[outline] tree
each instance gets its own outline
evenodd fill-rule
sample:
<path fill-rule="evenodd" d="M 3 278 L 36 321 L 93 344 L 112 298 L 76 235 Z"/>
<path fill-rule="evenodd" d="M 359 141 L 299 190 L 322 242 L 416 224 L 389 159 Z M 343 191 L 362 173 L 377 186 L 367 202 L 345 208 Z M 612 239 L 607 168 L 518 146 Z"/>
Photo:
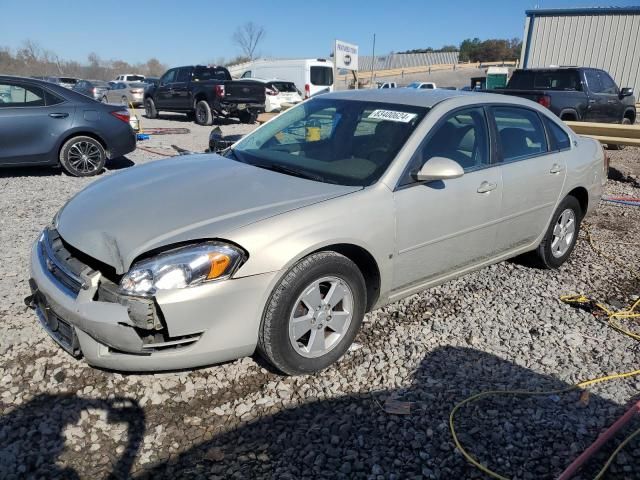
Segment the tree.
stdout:
<path fill-rule="evenodd" d="M 260 42 L 264 37 L 266 33 L 264 27 L 263 27 L 252 22 L 247 22 L 236 29 L 232 37 L 232 41 L 242 50 L 243 54 L 251 60 L 255 58 L 256 50 Z"/>
<path fill-rule="evenodd" d="M 519 59 L 522 43 L 520 40 L 516 38 L 507 40 L 503 39 L 490 39 L 482 41 L 478 38 L 466 39 L 461 43 L 460 48 L 459 61 L 482 62 L 486 62 Z"/>

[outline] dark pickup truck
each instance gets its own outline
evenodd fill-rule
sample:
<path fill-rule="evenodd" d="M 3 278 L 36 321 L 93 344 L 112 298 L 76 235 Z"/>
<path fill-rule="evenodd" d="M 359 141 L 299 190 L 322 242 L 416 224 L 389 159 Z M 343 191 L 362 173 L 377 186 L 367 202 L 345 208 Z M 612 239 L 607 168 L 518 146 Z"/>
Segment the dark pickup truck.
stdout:
<path fill-rule="evenodd" d="M 259 112 L 264 111 L 265 97 L 265 85 L 249 80 L 232 80 L 229 70 L 220 66 L 184 66 L 170 69 L 161 77 L 156 85 L 151 85 L 145 89 L 144 102 L 147 118 L 157 118 L 159 111 L 185 113 L 201 125 L 212 125 L 214 117 L 236 117 L 243 123 L 254 123 Z"/>
<path fill-rule="evenodd" d="M 559 68 L 529 69 L 515 70 L 506 87 L 502 89 L 491 90 L 491 92 L 512 95 L 530 99 L 548 108 L 563 120 L 592 122 L 634 124 L 636 119 L 635 100 L 632 88 L 619 88 L 607 72 L 599 69 L 582 67 L 563 67 Z"/>

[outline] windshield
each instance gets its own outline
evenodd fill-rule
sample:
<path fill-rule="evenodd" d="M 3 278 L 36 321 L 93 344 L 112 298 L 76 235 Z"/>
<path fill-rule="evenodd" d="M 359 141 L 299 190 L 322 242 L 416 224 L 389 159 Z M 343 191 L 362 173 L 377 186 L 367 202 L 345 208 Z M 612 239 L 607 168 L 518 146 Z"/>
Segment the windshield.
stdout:
<path fill-rule="evenodd" d="M 581 86 L 577 70 L 558 70 L 556 71 L 515 71 L 512 77 L 508 84 L 508 88 L 512 89 L 527 90 L 562 90 L 566 91 L 581 90 Z"/>
<path fill-rule="evenodd" d="M 252 165 L 323 182 L 355 186 L 366 186 L 376 182 L 386 170 L 408 138 L 427 112 L 425 107 L 358 101 L 317 98 L 306 102 L 285 112 L 239 142 L 234 149 L 227 151 L 226 156 Z"/>

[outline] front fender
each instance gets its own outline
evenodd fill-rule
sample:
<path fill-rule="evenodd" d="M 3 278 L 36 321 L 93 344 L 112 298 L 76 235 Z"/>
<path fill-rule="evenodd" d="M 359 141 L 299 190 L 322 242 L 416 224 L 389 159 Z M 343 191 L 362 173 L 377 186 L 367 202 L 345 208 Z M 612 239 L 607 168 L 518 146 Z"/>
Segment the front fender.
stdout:
<path fill-rule="evenodd" d="M 392 273 L 392 260 L 395 249 L 395 215 L 391 191 L 385 185 L 379 184 L 373 187 L 279 215 L 227 233 L 223 236 L 243 247 L 249 254 L 249 260 L 236 272 L 236 277 L 242 277 L 277 271 L 282 275 L 302 258 L 315 251 L 324 249 L 332 245 L 343 244 L 355 245 L 367 251 L 375 260 L 380 271 L 381 289 L 381 299 L 390 288 Z"/>

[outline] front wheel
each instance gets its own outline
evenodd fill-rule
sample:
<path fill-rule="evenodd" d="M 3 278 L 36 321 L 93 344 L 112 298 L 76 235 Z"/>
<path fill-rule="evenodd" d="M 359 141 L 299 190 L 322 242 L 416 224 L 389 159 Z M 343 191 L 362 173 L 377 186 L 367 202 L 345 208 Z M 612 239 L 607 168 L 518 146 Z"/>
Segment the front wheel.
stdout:
<path fill-rule="evenodd" d="M 358 267 L 349 259 L 335 252 L 326 251 L 312 254 L 300 261 L 288 271 L 273 291 L 264 312 L 259 334 L 258 351 L 276 368 L 286 374 L 305 374 L 322 370 L 338 360 L 347 350 L 355 338 L 365 313 L 366 297 L 365 281 Z"/>
<path fill-rule="evenodd" d="M 150 119 L 156 119 L 158 116 L 158 112 L 156 108 L 155 104 L 152 98 L 147 98 L 144 103 L 145 107 L 145 116 Z"/>
<path fill-rule="evenodd" d="M 577 199 L 572 196 L 568 196 L 563 200 L 555 211 L 545 236 L 542 241 L 537 250 L 537 254 L 541 264 L 544 268 L 554 269 L 559 267 L 566 262 L 575 246 L 580 228 L 580 223 L 584 213 L 581 208 Z"/>
<path fill-rule="evenodd" d="M 84 177 L 95 175 L 99 173 L 103 170 L 106 160 L 106 153 L 104 148 L 98 141 L 93 138 L 84 136 L 79 136 L 70 139 L 64 144 L 60 151 L 59 158 L 60 164 L 67 173 L 73 176 Z"/>

